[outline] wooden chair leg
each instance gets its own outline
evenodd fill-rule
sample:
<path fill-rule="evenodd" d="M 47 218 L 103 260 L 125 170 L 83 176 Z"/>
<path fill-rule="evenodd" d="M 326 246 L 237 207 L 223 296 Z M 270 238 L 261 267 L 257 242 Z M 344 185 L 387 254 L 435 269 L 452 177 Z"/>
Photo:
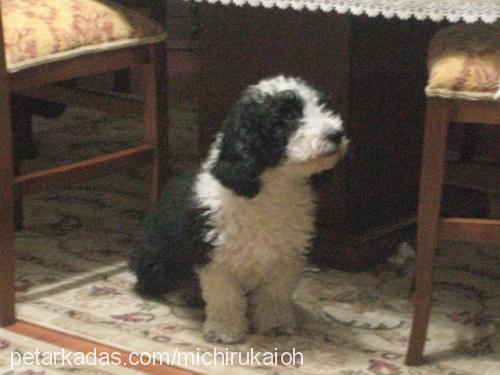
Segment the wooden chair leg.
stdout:
<path fill-rule="evenodd" d="M 415 276 L 414 311 L 412 327 L 406 360 L 409 366 L 422 364 L 423 353 L 431 311 L 435 249 L 437 240 L 440 206 L 444 176 L 446 145 L 446 139 L 449 120 L 452 108 L 450 103 L 444 100 L 428 100 L 427 105 L 420 186 L 418 214 L 417 221 L 418 226 L 417 235 L 417 251 Z"/>
<path fill-rule="evenodd" d="M 0 128 L 0 229 L 0 326 L 4 327 L 15 322 L 14 299 L 14 271 L 15 261 L 14 238 L 13 205 L 13 174 L 14 164 L 12 147 L 13 143 L 8 91 L 6 85 L 7 80 L 5 76 L 0 76 L 0 83 Z"/>
<path fill-rule="evenodd" d="M 15 295 L 14 287 L 15 273 L 14 225 L 13 220 L 13 200 L 12 183 L 8 184 L 9 180 L 12 182 L 12 178 L 3 178 L 8 169 L 4 163 L 5 157 L 3 143 L 0 148 L 0 157 L 2 161 L 0 173 L 2 177 L 0 184 L 1 207 L 0 214 L 0 327 L 4 327 L 15 322 L 15 303 L 14 299 Z"/>
<path fill-rule="evenodd" d="M 153 145 L 155 149 L 153 164 L 149 174 L 147 184 L 146 199 L 149 204 L 154 204 L 160 194 L 166 179 L 166 162 L 168 151 L 168 107 L 167 56 L 166 45 L 163 43 L 151 46 L 151 54 L 152 58 L 151 63 L 145 66 L 143 71 L 144 79 L 144 121 L 145 143 Z"/>

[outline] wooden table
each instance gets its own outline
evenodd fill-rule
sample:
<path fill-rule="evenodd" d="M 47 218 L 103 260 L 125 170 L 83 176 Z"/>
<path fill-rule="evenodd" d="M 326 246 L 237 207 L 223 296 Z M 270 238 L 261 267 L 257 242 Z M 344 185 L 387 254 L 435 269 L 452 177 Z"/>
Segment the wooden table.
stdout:
<path fill-rule="evenodd" d="M 417 200 L 417 188 L 420 160 L 426 74 L 426 52 L 428 41 L 440 24 L 428 20 L 404 19 L 345 15 L 333 13 L 258 8 L 254 7 L 202 3 L 199 11 L 201 64 L 200 120 L 202 149 L 206 150 L 229 108 L 244 88 L 268 76 L 281 73 L 300 76 L 332 95 L 334 106 L 342 114 L 351 144 L 350 155 L 331 174 L 318 183 L 320 206 L 318 223 L 320 239 L 315 258 L 324 264 L 352 269 L 367 267 L 386 258 L 413 223 Z"/>

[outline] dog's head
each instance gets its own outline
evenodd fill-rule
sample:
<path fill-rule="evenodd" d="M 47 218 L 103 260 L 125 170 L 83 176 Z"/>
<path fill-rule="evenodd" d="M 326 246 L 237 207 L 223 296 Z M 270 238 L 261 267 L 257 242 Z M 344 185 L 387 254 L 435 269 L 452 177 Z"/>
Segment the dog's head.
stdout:
<path fill-rule="evenodd" d="M 348 142 L 343 132 L 342 121 L 328 106 L 326 96 L 299 79 L 280 77 L 264 80 L 246 89 L 229 114 L 212 150 L 209 164 L 211 173 L 227 188 L 239 195 L 251 198 L 259 193 L 261 186 L 261 175 L 265 170 L 274 169 L 303 177 L 307 177 L 333 167 L 346 151 Z"/>

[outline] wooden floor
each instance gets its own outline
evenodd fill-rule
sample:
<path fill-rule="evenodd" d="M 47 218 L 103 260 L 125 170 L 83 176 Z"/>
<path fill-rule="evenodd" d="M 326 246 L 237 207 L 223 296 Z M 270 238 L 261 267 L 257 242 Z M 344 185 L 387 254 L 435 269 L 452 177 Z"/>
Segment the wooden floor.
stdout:
<path fill-rule="evenodd" d="M 98 344 L 94 342 L 88 341 L 72 336 L 57 332 L 28 323 L 18 321 L 18 322 L 10 326 L 6 327 L 7 330 L 42 341 L 70 350 L 80 352 L 92 352 L 95 348 L 97 353 L 110 353 L 117 352 L 121 354 L 122 358 L 122 363 L 127 363 L 129 352 L 124 351 L 111 347 Z M 194 373 L 179 369 L 171 366 L 149 365 L 135 365 L 127 364 L 126 367 L 148 374 L 161 375 L 193 375 Z"/>

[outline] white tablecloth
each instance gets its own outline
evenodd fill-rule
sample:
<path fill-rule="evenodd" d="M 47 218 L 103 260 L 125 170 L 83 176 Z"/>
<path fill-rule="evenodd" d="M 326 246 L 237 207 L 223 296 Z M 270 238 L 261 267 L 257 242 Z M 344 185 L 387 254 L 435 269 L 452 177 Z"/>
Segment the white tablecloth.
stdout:
<path fill-rule="evenodd" d="M 428 19 L 439 21 L 446 19 L 452 22 L 464 21 L 470 23 L 479 21 L 490 23 L 500 20 L 500 0 L 196 0 L 200 1 L 207 1 L 211 3 L 216 3 L 241 5 L 248 4 L 252 6 L 262 6 L 267 8 L 276 7 L 284 9 L 286 8 L 316 10 L 328 12 L 333 11 L 340 13 L 350 13 L 356 15 L 365 14 L 372 17 L 381 15 L 387 18 L 397 17 L 401 19 L 407 19 L 414 17 L 420 20 Z"/>

